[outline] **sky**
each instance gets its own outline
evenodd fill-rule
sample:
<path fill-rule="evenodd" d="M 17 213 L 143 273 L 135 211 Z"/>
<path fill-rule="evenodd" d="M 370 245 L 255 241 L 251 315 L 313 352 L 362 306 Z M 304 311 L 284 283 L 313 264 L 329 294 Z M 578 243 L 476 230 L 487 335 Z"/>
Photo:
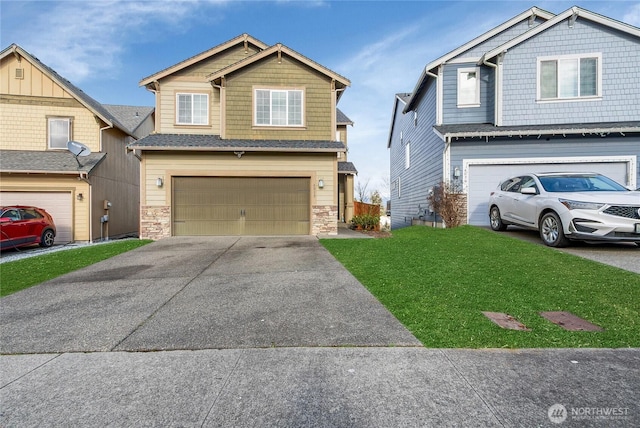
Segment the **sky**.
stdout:
<path fill-rule="evenodd" d="M 355 187 L 366 188 L 368 194 L 377 189 L 385 198 L 389 192 L 389 155 L 387 145 L 395 94 L 412 91 L 425 65 L 518 14 L 534 6 L 558 14 L 575 5 L 626 23 L 640 27 L 640 0 L 575 1 L 392 1 L 287 0 L 265 1 L 203 0 L 145 1 L 105 0 L 28 1 L 0 0 L 0 49 L 16 43 L 102 104 L 154 106 L 153 94 L 138 85 L 142 79 L 243 33 L 247 33 L 269 45 L 281 43 L 349 79 L 352 85 L 344 93 L 338 106 L 355 124 L 348 129 L 348 160 L 354 163 L 359 172 Z"/>

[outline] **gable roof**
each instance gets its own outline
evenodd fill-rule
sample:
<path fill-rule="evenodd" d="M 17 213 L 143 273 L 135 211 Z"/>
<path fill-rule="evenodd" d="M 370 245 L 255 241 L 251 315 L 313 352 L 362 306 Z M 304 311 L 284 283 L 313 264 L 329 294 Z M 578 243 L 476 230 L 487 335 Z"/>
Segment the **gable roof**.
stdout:
<path fill-rule="evenodd" d="M 411 97 L 411 93 L 397 93 L 394 100 L 393 111 L 391 119 L 391 124 L 387 144 L 387 148 L 391 148 L 391 141 L 395 123 L 398 103 L 403 103 L 405 106 Z"/>
<path fill-rule="evenodd" d="M 215 72 L 207 76 L 207 81 L 214 81 L 249 65 L 257 62 L 265 58 L 275 54 L 279 55 L 284 54 L 335 80 L 343 88 L 350 86 L 351 82 L 346 77 L 342 76 L 288 47 L 280 43 L 276 44 Z M 338 98 L 339 98 L 342 92 L 339 92 Z"/>
<path fill-rule="evenodd" d="M 536 7 L 527 10 L 472 40 L 429 63 L 425 66 L 408 102 L 406 104 L 404 112 L 410 111 L 421 93 L 429 77 L 434 77 L 433 70 L 464 52 L 486 41 L 522 21 L 526 19 L 532 19 L 536 17 L 540 17 L 546 20 L 553 18 L 554 14 Z"/>
<path fill-rule="evenodd" d="M 104 108 L 120 121 L 123 125 L 127 127 L 131 133 L 135 133 L 136 129 L 155 111 L 155 107 L 143 106 L 135 106 L 117 105 L 103 104 Z"/>
<path fill-rule="evenodd" d="M 63 88 L 85 107 L 107 124 L 111 126 L 119 129 L 128 135 L 133 136 L 130 131 L 111 114 L 104 106 L 67 80 L 45 64 L 18 45 L 14 43 L 3 50 L 0 54 L 0 60 L 10 55 L 14 54 L 26 59 L 43 73 Z"/>
<path fill-rule="evenodd" d="M 592 12 L 578 7 L 574 6 L 544 23 L 537 26 L 484 54 L 479 63 L 495 57 L 501 53 L 529 39 L 553 26 L 568 19 L 586 19 L 608 27 L 631 35 L 636 37 L 640 37 L 640 28 L 635 27 L 627 24 Z"/>
<path fill-rule="evenodd" d="M 193 56 L 180 62 L 142 79 L 139 84 L 141 87 L 151 83 L 199 62 L 226 50 L 241 43 L 246 45 L 251 44 L 255 46 L 260 50 L 266 49 L 268 45 L 246 33 L 245 33 Z"/>

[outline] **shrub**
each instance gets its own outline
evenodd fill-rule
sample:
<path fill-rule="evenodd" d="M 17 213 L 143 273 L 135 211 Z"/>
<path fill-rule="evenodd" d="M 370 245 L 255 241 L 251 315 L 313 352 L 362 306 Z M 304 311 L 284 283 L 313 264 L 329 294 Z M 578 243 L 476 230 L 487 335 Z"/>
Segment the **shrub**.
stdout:
<path fill-rule="evenodd" d="M 367 230 L 370 231 L 379 229 L 380 219 L 380 215 L 367 214 L 358 215 L 353 217 L 351 221 L 351 227 L 355 229 Z"/>
<path fill-rule="evenodd" d="M 466 215 L 464 201 L 458 185 L 441 182 L 433 188 L 433 193 L 429 195 L 427 199 L 434 211 L 439 214 L 443 221 L 446 228 L 452 228 L 460 226 L 464 221 Z"/>

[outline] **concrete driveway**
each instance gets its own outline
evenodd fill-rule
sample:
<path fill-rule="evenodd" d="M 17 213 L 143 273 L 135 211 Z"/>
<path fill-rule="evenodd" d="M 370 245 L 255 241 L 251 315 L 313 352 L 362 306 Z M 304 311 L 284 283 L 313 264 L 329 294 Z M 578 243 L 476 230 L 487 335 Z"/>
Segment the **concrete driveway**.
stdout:
<path fill-rule="evenodd" d="M 570 246 L 563 248 L 558 248 L 557 250 L 591 260 L 640 274 L 640 247 L 636 246 L 632 243 L 603 243 L 593 244 L 581 242 L 572 242 Z M 544 245 L 541 240 L 537 231 L 519 228 L 514 226 L 510 226 L 505 232 L 496 232 L 504 235 L 523 240 L 542 246 Z"/>
<path fill-rule="evenodd" d="M 315 237 L 197 237 L 165 239 L 9 296 L 2 299 L 2 328 L 0 332 L 0 352 L 6 354 L 64 352 L 178 350 L 311 346 L 420 346 L 419 341 L 404 327 L 338 262 L 321 246 Z"/>
<path fill-rule="evenodd" d="M 567 417 L 566 426 L 638 426 L 640 422 L 640 349 L 546 349 L 520 350 L 426 349 L 364 289 L 313 237 L 290 238 L 167 238 L 0 300 L 0 426 L 129 426 L 242 427 L 268 426 L 359 427 L 417 426 L 556 426 L 559 416 Z M 584 414 L 592 411 L 606 413 L 606 417 Z"/>

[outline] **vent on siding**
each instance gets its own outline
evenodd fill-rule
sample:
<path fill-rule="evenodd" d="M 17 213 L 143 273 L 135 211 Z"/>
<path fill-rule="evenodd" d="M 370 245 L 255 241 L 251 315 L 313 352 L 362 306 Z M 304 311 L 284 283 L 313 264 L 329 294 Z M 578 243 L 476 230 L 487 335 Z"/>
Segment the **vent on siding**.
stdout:
<path fill-rule="evenodd" d="M 23 79 L 24 77 L 24 69 L 22 68 L 16 68 L 15 71 L 15 78 L 18 79 Z"/>

